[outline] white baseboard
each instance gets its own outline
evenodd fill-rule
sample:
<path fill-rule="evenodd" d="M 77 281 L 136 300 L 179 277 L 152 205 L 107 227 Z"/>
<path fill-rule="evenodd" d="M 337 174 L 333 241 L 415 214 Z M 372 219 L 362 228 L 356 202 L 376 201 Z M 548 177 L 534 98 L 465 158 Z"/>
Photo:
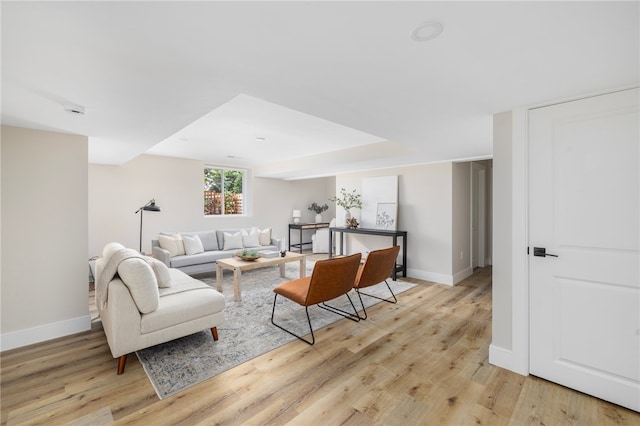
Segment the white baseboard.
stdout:
<path fill-rule="evenodd" d="M 424 280 L 441 284 L 453 285 L 453 276 L 449 275 L 431 272 L 422 270 L 412 269 L 409 268 L 407 271 L 407 275 L 411 277 Z"/>
<path fill-rule="evenodd" d="M 510 350 L 491 344 L 489 348 L 489 363 L 496 366 L 512 371 L 514 371 L 513 352 Z"/>
<path fill-rule="evenodd" d="M 453 285 L 457 284 L 458 283 L 464 279 L 472 275 L 473 273 L 473 268 L 469 266 L 469 267 L 465 268 L 464 270 L 460 271 L 453 275 Z"/>
<path fill-rule="evenodd" d="M 0 336 L 0 351 L 4 351 L 41 342 L 81 332 L 86 331 L 91 329 L 91 319 L 90 315 L 80 317 L 26 329 L 5 333 Z"/>

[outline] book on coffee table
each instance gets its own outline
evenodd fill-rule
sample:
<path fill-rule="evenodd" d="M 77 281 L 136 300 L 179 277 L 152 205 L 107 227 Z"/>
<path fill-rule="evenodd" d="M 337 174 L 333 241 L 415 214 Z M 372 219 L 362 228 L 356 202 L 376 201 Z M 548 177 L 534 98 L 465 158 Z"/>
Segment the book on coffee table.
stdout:
<path fill-rule="evenodd" d="M 266 250 L 268 251 L 263 251 L 259 252 L 260 255 L 265 258 L 269 258 L 278 257 L 280 254 L 280 252 L 273 250 Z"/>

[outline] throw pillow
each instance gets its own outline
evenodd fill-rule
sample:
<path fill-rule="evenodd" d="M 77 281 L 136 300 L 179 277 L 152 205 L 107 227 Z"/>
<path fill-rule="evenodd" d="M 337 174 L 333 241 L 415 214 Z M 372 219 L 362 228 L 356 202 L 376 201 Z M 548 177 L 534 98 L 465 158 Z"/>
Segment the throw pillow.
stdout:
<path fill-rule="evenodd" d="M 146 257 L 147 262 L 151 266 L 154 273 L 156 277 L 157 283 L 159 288 L 166 288 L 171 287 L 171 276 L 168 266 L 161 261 L 152 257 Z"/>
<path fill-rule="evenodd" d="M 271 245 L 271 228 L 267 228 L 263 230 L 258 230 L 259 237 L 259 241 L 260 245 Z"/>
<path fill-rule="evenodd" d="M 130 258 L 121 262 L 118 267 L 118 273 L 122 281 L 127 287 L 139 311 L 144 314 L 152 312 L 158 308 L 159 302 L 159 293 L 157 280 L 152 268 L 145 260 L 138 258 Z"/>
<path fill-rule="evenodd" d="M 169 251 L 170 257 L 174 257 L 180 255 L 185 255 L 184 245 L 182 240 L 178 234 L 175 234 L 170 236 L 164 235 L 159 235 L 159 241 L 160 247 L 164 249 Z"/>
<path fill-rule="evenodd" d="M 243 230 L 242 233 L 242 241 L 243 247 L 248 247 L 246 248 L 255 247 L 259 247 L 260 245 L 259 239 L 259 235 L 256 229 L 251 229 L 248 233 L 247 230 Z"/>
<path fill-rule="evenodd" d="M 223 250 L 242 249 L 243 247 L 242 240 L 242 236 L 241 232 L 233 234 L 224 232 L 224 246 Z"/>
<path fill-rule="evenodd" d="M 205 252 L 204 251 L 204 247 L 198 235 L 189 236 L 183 234 L 182 237 L 183 242 L 186 255 L 191 255 Z"/>
<path fill-rule="evenodd" d="M 213 231 L 201 231 L 197 233 L 203 246 L 204 251 L 215 251 L 219 250 L 218 242 L 216 236 L 216 232 L 212 230 Z"/>

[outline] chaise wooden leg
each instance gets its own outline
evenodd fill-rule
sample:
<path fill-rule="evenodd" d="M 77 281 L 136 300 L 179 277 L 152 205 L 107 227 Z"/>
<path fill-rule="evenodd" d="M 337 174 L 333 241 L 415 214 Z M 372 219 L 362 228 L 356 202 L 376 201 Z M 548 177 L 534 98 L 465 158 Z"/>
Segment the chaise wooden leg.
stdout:
<path fill-rule="evenodd" d="M 214 341 L 218 341 L 219 337 L 218 336 L 217 327 L 213 327 L 212 326 L 211 331 Z"/>
<path fill-rule="evenodd" d="M 117 374 L 120 375 L 124 373 L 124 371 L 127 359 L 127 354 L 126 354 L 119 357 L 118 362 Z"/>

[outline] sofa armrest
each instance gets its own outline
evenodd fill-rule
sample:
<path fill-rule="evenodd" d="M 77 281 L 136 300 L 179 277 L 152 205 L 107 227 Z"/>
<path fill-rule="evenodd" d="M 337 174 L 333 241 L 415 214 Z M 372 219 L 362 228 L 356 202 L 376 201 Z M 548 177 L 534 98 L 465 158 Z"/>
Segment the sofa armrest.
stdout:
<path fill-rule="evenodd" d="M 161 261 L 167 265 L 167 267 L 171 267 L 170 262 L 170 254 L 168 250 L 163 249 L 160 247 L 154 247 L 156 246 L 152 247 L 152 256 L 156 259 Z"/>
<path fill-rule="evenodd" d="M 112 354 L 114 358 L 133 352 L 139 348 L 139 342 L 141 334 L 141 316 L 134 302 L 128 289 L 120 279 L 114 279 L 109 284 L 107 306 L 103 309 L 98 309 L 105 334 Z"/>
<path fill-rule="evenodd" d="M 281 251 L 281 245 L 282 239 L 280 238 L 271 238 L 271 244 L 277 247 L 279 251 L 280 249 Z"/>

